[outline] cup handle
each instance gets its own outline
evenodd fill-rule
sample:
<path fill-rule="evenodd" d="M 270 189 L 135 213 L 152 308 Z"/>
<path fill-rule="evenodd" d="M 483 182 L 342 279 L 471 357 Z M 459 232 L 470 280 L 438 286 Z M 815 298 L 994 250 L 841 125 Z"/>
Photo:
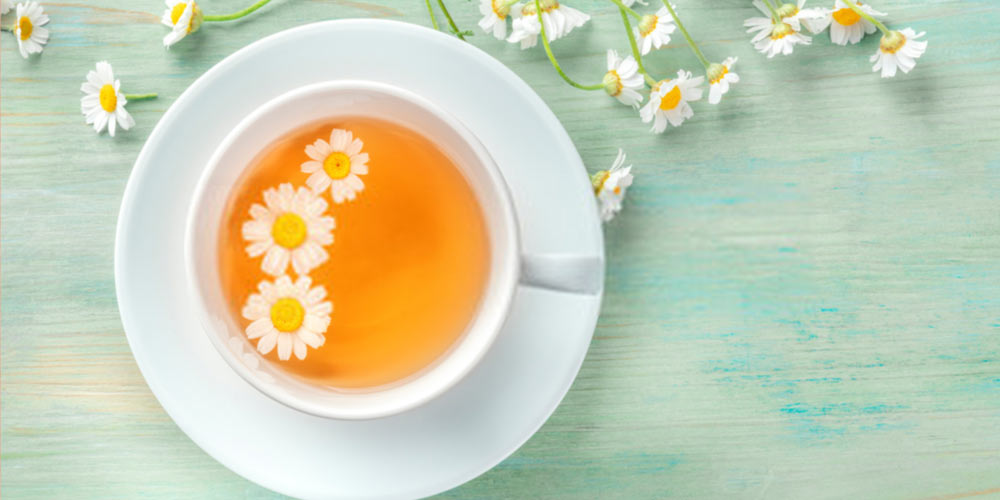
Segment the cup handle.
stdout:
<path fill-rule="evenodd" d="M 521 264 L 520 283 L 527 286 L 572 293 L 585 294 L 596 294 L 603 285 L 604 264 L 603 259 L 593 256 L 586 256 L 563 254 L 523 254 L 521 258 Z"/>

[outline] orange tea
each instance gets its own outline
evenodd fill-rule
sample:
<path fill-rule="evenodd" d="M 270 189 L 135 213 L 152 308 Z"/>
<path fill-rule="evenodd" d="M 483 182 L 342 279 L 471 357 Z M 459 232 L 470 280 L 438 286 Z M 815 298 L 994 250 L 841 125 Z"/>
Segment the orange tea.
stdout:
<path fill-rule="evenodd" d="M 455 164 L 429 138 L 396 124 L 363 116 L 305 125 L 265 148 L 234 184 L 220 228 L 219 266 L 222 287 L 231 312 L 246 333 L 247 341 L 283 370 L 313 383 L 342 388 L 365 388 L 390 383 L 414 374 L 438 360 L 457 341 L 476 314 L 489 272 L 489 240 L 484 218 L 474 192 Z"/>

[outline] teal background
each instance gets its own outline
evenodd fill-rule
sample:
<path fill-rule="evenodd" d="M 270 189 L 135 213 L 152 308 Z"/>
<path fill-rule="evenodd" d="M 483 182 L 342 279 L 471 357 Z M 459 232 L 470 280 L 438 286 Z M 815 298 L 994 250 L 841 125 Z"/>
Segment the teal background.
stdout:
<path fill-rule="evenodd" d="M 882 81 L 868 63 L 878 38 L 848 48 L 831 45 L 826 34 L 789 56 L 768 60 L 753 51 L 741 22 L 755 13 L 748 0 L 677 0 L 682 17 L 711 60 L 735 54 L 742 80 L 718 107 L 695 102 L 695 118 L 661 136 L 650 135 L 635 113 L 600 93 L 579 92 L 560 81 L 539 49 L 523 51 L 478 32 L 469 41 L 507 64 L 541 95 L 564 124 L 591 172 L 608 167 L 620 146 L 628 152 L 637 177 L 622 215 L 606 227 L 608 276 L 602 315 L 582 372 L 562 405 L 534 438 L 494 470 L 443 496 L 457 498 L 931 498 L 1000 497 L 1000 7 L 995 1 L 876 1 L 875 8 L 889 12 L 890 25 L 928 31 L 929 48 L 913 73 Z M 226 470 L 195 446 L 168 418 L 146 386 L 131 356 L 119 320 L 113 285 L 114 229 L 123 189 L 140 147 L 166 108 L 197 76 L 240 47 L 277 31 L 319 20 L 355 17 L 387 18 L 429 25 L 423 1 L 277 0 L 244 21 L 208 25 L 167 52 L 161 45 L 160 2 L 100 0 L 88 2 L 46 2 L 53 37 L 41 57 L 22 61 L 11 33 L 0 37 L 0 175 L 2 242 L 0 490 L 6 498 L 267 498 L 275 496 Z M 95 135 L 79 112 L 80 84 L 97 60 L 109 59 L 127 92 L 160 92 L 157 101 L 129 103 L 138 126 L 114 139 Z M 610 3 L 582 0 L 570 4 L 594 15 L 592 23 L 552 45 L 568 73 L 589 84 L 600 80 L 606 48 L 627 49 L 618 13 Z M 663 76 L 699 66 L 679 37 L 647 59 L 648 68 Z M 449 0 L 459 26 L 474 30 L 479 8 L 473 1 Z M 206 0 L 201 6 L 209 14 L 239 10 L 244 0 Z"/>

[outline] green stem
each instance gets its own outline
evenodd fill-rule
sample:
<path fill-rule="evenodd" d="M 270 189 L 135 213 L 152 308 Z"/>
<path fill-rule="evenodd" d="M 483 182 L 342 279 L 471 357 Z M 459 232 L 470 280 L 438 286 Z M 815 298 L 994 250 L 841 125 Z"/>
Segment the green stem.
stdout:
<path fill-rule="evenodd" d="M 452 17 L 449 12 L 445 5 L 443 0 L 438 0 L 438 4 L 448 22 L 453 34 L 461 40 L 465 41 L 465 38 L 463 34 L 458 28 Z"/>
<path fill-rule="evenodd" d="M 246 16 L 262 7 L 272 0 L 260 0 L 245 9 L 226 15 L 207 15 L 202 19 L 206 22 L 215 22 L 236 20 Z"/>
<path fill-rule="evenodd" d="M 762 0 L 769 10 L 770 10 L 772 19 L 774 23 L 778 23 L 781 19 L 775 7 L 771 4 L 770 0 Z"/>
<path fill-rule="evenodd" d="M 651 85 L 657 81 L 649 75 L 642 62 L 641 55 L 639 50 L 625 9 L 620 6 L 619 8 L 633 57 L 636 61 L 640 72 L 644 75 L 645 80 Z"/>
<path fill-rule="evenodd" d="M 158 97 L 158 93 L 148 93 L 146 94 L 124 94 L 124 96 L 127 100 L 131 102 L 138 101 L 155 99 Z"/>
<path fill-rule="evenodd" d="M 440 29 L 434 12 L 431 4 L 429 0 L 425 0 L 426 5 L 432 25 L 435 30 L 439 30 Z"/>
<path fill-rule="evenodd" d="M 13 32 L 14 30 L 13 26 L 0 26 L 0 31 Z"/>
<path fill-rule="evenodd" d="M 700 49 L 689 34 L 672 7 L 669 0 L 662 0 L 662 2 L 668 10 L 675 23 L 678 27 L 691 48 L 697 57 L 702 63 L 707 70 L 710 66 L 710 63 L 703 54 Z"/>
<path fill-rule="evenodd" d="M 541 30 L 540 36 L 546 53 L 553 67 L 566 82 L 572 86 L 582 90 L 601 90 L 604 88 L 603 84 L 589 85 L 585 85 L 578 83 L 573 80 L 562 70 L 551 49 L 548 41 L 544 23 L 542 17 L 542 11 L 539 0 L 534 0 L 537 15 Z"/>
<path fill-rule="evenodd" d="M 615 4 L 622 10 L 630 14 L 638 20 L 641 20 L 642 16 L 634 10 L 623 3 L 622 0 L 610 0 Z"/>
<path fill-rule="evenodd" d="M 884 24 L 872 16 L 865 12 L 852 0 L 843 0 L 847 6 L 861 17 L 870 22 L 880 29 L 883 35 L 887 36 L 892 32 Z"/>

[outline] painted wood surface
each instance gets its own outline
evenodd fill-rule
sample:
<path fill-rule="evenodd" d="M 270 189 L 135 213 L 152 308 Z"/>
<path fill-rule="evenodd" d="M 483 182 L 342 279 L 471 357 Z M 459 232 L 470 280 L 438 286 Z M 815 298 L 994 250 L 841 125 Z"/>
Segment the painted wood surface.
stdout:
<path fill-rule="evenodd" d="M 692 121 L 661 136 L 649 135 L 634 113 L 600 94 L 571 90 L 552 72 L 540 49 L 523 52 L 477 32 L 469 41 L 503 61 L 533 86 L 560 118 L 592 171 L 608 166 L 621 146 L 629 153 L 638 177 L 622 216 L 606 228 L 608 251 L 607 293 L 600 324 L 579 378 L 553 417 L 525 446 L 491 472 L 443 496 L 455 498 L 952 498 L 1000 496 L 1000 87 L 1000 6 L 995 1 L 879 0 L 895 26 L 927 30 L 931 47 L 913 74 L 882 82 L 866 62 L 878 42 L 871 37 L 855 48 L 832 46 L 825 34 L 790 57 L 768 60 L 753 52 L 740 23 L 754 13 L 748 0 L 677 1 L 690 29 L 713 60 L 736 54 L 742 81 L 719 107 L 697 102 Z M 4 498 L 268 498 L 274 495 L 231 473 L 196 447 L 167 417 L 139 375 L 119 322 L 113 286 L 112 253 L 117 210 L 132 163 L 158 118 L 187 85 L 220 59 L 262 36 L 316 20 L 373 16 L 429 25 L 423 1 L 278 0 L 242 22 L 207 26 L 168 52 L 161 47 L 160 4 L 152 0 L 99 0 L 90 2 L 47 2 L 53 36 L 42 57 L 22 61 L 10 33 L 0 43 L 2 150 L 2 421 L 0 487 Z M 138 126 L 114 139 L 95 136 L 79 113 L 79 85 L 96 60 L 110 60 L 128 92 L 160 92 L 160 100 L 129 104 Z M 593 14 L 593 22 L 554 46 L 568 72 L 591 84 L 601 78 L 605 48 L 627 49 L 616 10 L 607 2 L 580 0 L 573 5 Z M 679 40 L 647 60 L 662 75 L 698 64 Z M 452 11 L 461 27 L 474 29 L 479 10 L 474 2 L 451 0 Z M 224 13 L 242 8 L 244 0 L 205 0 L 206 13 Z"/>

